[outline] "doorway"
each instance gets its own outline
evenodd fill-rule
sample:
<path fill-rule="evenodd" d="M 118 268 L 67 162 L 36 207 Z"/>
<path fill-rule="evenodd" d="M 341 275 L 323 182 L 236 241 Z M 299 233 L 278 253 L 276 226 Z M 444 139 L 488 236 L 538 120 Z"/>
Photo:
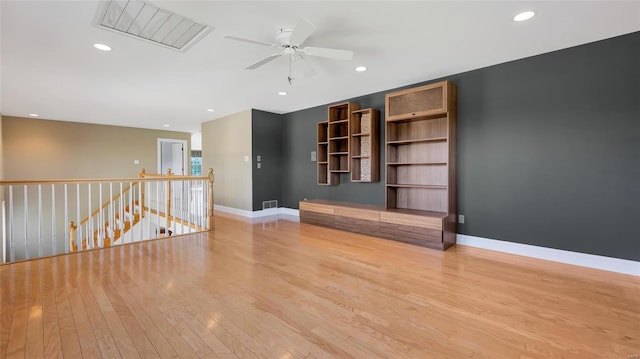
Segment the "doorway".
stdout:
<path fill-rule="evenodd" d="M 173 175 L 186 175 L 187 153 L 187 140 L 169 139 L 158 138 L 158 174 L 165 174 L 169 168 Z"/>

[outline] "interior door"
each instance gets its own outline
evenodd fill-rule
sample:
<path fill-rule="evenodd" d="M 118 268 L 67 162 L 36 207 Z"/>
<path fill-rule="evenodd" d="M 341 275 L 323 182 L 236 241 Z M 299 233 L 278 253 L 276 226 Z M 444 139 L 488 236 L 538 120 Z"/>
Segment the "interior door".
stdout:
<path fill-rule="evenodd" d="M 184 165 L 184 147 L 182 143 L 170 142 L 165 142 L 161 142 L 160 161 L 160 173 L 165 174 L 170 168 L 173 175 L 184 175 L 185 166 Z"/>

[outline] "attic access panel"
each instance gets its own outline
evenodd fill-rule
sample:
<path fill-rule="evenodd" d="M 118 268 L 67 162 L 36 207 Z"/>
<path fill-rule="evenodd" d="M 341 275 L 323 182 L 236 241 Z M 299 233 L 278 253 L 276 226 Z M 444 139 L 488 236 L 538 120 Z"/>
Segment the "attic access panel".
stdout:
<path fill-rule="evenodd" d="M 176 50 L 184 52 L 208 34 L 213 28 L 197 21 L 161 8 L 146 1 L 136 0 L 108 0 L 100 3 L 94 23 L 98 27 Z"/>

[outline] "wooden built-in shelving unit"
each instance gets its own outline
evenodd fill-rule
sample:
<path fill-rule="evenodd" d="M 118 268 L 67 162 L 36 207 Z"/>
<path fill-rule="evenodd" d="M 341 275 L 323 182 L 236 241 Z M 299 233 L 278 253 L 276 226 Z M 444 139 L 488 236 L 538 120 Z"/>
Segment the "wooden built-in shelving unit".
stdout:
<path fill-rule="evenodd" d="M 351 155 L 351 122 L 354 111 L 361 110 L 358 104 L 348 102 L 329 106 L 328 109 L 328 120 L 317 124 L 317 163 L 318 185 L 338 185 L 340 182 L 340 173 L 350 173 Z"/>
<path fill-rule="evenodd" d="M 385 207 L 316 200 L 300 202 L 300 218 L 302 222 L 320 225 L 402 241 L 443 250 L 456 243 L 456 124 L 457 120 L 456 86 L 447 81 L 385 94 L 385 137 L 386 162 Z M 329 107 L 328 121 L 318 123 L 318 184 L 339 184 L 341 173 L 351 172 L 351 182 L 376 182 L 380 178 L 379 113 L 376 109 L 360 109 L 357 104 L 343 103 Z"/>
<path fill-rule="evenodd" d="M 339 182 L 339 174 L 329 172 L 329 151 L 328 128 L 328 121 L 317 123 L 317 153 L 316 157 L 317 163 L 317 181 L 318 185 L 331 185 Z"/>
<path fill-rule="evenodd" d="M 386 205 L 387 209 L 402 209 L 424 211 L 427 217 L 432 213 L 437 213 L 436 217 L 443 219 L 442 249 L 455 243 L 456 204 L 455 160 L 456 156 L 456 87 L 450 82 L 446 81 L 387 94 L 386 101 Z"/>

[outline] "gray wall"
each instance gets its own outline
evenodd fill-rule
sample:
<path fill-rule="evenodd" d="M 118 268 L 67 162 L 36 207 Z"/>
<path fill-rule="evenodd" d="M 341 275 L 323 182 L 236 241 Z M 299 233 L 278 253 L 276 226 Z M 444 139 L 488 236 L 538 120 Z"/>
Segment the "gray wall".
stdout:
<path fill-rule="evenodd" d="M 262 210 L 262 201 L 277 200 L 280 205 L 282 201 L 282 169 L 283 155 L 282 150 L 283 128 L 282 116 L 277 114 L 256 110 L 252 110 L 252 162 L 253 168 L 252 172 L 253 182 L 253 210 Z M 261 168 L 257 168 L 257 156 L 261 156 Z"/>
<path fill-rule="evenodd" d="M 447 77 L 458 85 L 458 212 L 466 216 L 466 223 L 458 226 L 459 233 L 521 243 L 640 261 L 640 170 L 640 48 L 640 31 L 623 36 Z M 384 205 L 384 182 L 371 184 L 350 183 L 344 174 L 338 187 L 316 186 L 315 164 L 308 156 L 315 148 L 316 122 L 326 120 L 326 105 L 284 115 L 283 166 L 283 206 L 297 209 L 299 200 L 317 198 Z M 384 92 L 355 99 L 362 107 L 384 108 Z"/>

